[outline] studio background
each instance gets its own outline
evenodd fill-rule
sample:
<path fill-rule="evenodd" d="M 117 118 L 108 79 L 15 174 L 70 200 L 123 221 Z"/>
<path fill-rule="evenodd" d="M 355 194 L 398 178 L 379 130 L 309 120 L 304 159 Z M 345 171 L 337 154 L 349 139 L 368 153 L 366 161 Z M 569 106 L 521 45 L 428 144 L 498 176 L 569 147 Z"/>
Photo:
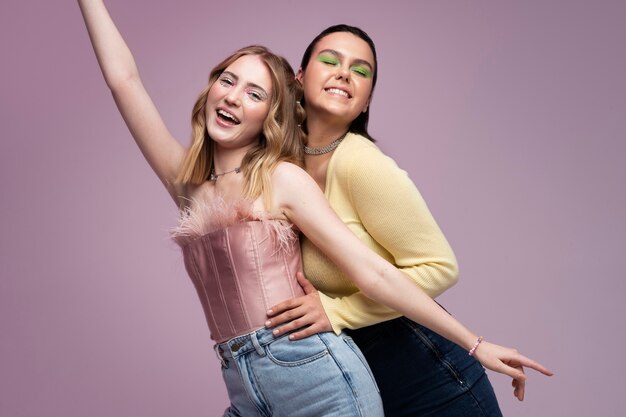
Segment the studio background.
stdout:
<path fill-rule="evenodd" d="M 509 378 L 489 373 L 506 417 L 564 416 L 577 417 L 624 415 L 621 396 L 626 388 L 624 320 L 625 177 L 626 59 L 624 52 L 626 5 L 620 1 L 254 1 L 246 2 L 110 0 L 107 5 L 134 54 L 146 86 L 172 133 L 184 143 L 189 143 L 191 106 L 205 83 L 210 69 L 237 48 L 254 43 L 267 45 L 297 65 L 308 42 L 326 26 L 343 22 L 363 27 L 375 40 L 379 56 L 379 79 L 372 103 L 370 128 L 380 147 L 410 173 L 457 254 L 461 269 L 460 282 L 438 300 L 459 319 L 488 340 L 514 346 L 557 372 L 551 379 L 530 372 L 525 402 L 514 400 Z M 184 269 L 180 252 L 167 236 L 177 217 L 174 205 L 134 144 L 103 81 L 75 1 L 9 2 L 0 4 L 0 138 L 0 413 L 1 417 L 219 416 L 228 403 L 200 304 Z"/>

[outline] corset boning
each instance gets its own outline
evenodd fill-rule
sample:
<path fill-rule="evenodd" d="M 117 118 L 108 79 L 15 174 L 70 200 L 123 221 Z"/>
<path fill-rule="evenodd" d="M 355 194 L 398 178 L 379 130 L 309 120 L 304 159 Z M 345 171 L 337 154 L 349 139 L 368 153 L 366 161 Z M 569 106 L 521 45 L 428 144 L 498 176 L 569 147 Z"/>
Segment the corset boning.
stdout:
<path fill-rule="evenodd" d="M 299 242 L 293 230 L 287 230 L 291 238 L 285 239 L 286 222 L 278 220 L 246 220 L 210 232 L 181 244 L 186 269 L 196 289 L 203 307 L 211 334 L 211 338 L 217 342 L 222 342 L 262 327 L 267 319 L 268 308 L 284 300 L 305 294 L 296 279 L 296 272 L 301 270 L 301 263 Z"/>

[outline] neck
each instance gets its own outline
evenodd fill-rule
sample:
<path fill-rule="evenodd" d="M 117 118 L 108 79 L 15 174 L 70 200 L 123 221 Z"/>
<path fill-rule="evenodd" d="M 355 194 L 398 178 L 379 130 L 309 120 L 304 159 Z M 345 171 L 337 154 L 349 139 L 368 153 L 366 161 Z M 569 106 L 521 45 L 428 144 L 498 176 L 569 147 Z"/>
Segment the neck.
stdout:
<path fill-rule="evenodd" d="M 220 147 L 216 145 L 214 149 L 213 162 L 214 172 L 218 174 L 232 170 L 241 167 L 242 161 L 248 150 L 251 146 L 243 148 L 232 149 Z"/>
<path fill-rule="evenodd" d="M 307 138 L 308 146 L 313 147 L 324 147 L 343 135 L 349 128 L 349 124 L 343 123 L 334 123 L 331 121 L 316 117 L 311 117 L 307 116 L 307 127 L 308 133 Z"/>

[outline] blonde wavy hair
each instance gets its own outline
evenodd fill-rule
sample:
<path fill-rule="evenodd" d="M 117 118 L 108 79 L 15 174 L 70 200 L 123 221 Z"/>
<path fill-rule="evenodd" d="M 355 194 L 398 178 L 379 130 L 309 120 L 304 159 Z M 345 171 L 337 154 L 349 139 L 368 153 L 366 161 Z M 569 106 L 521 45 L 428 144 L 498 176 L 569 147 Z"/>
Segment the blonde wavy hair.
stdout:
<path fill-rule="evenodd" d="M 271 209 L 271 174 L 279 162 L 286 161 L 302 165 L 304 136 L 301 126 L 305 117 L 304 108 L 299 104 L 302 97 L 302 88 L 295 78 L 294 71 L 286 59 L 273 53 L 264 46 L 253 45 L 241 48 L 216 66 L 210 73 L 208 84 L 202 91 L 193 108 L 192 115 L 192 143 L 187 152 L 175 182 L 184 185 L 199 185 L 207 181 L 213 168 L 214 141 L 209 137 L 206 127 L 205 110 L 208 91 L 226 68 L 242 56 L 255 55 L 261 58 L 270 72 L 272 84 L 272 90 L 268 115 L 264 121 L 259 143 L 247 152 L 240 167 L 244 177 L 244 198 L 254 200 L 261 196 L 266 209 Z"/>

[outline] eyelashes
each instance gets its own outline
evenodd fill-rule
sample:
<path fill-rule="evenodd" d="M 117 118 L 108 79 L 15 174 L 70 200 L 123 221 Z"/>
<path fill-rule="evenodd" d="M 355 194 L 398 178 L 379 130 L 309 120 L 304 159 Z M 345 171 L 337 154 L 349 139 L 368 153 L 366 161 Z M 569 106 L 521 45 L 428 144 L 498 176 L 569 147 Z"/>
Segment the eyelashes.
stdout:
<path fill-rule="evenodd" d="M 331 55 L 320 54 L 317 58 L 318 61 L 327 64 L 335 66 L 339 64 L 339 60 L 335 57 Z"/>
<path fill-rule="evenodd" d="M 223 86 L 232 86 L 234 85 L 234 81 L 230 78 L 226 76 L 221 76 L 219 79 L 220 84 Z"/>
<path fill-rule="evenodd" d="M 260 102 L 264 100 L 265 98 L 265 96 L 259 92 L 254 90 L 249 90 L 251 91 L 247 91 L 248 96 L 254 101 L 256 102 Z"/>
<path fill-rule="evenodd" d="M 367 69 L 367 68 L 363 66 L 357 65 L 358 66 L 353 66 L 349 69 L 353 72 L 365 78 L 370 78 L 371 76 L 371 71 Z"/>
<path fill-rule="evenodd" d="M 372 75 L 372 71 L 363 65 L 354 65 L 350 67 L 350 71 L 357 75 L 358 75 L 364 78 L 370 78 Z M 317 58 L 318 61 L 324 64 L 332 66 L 339 66 L 340 62 L 338 58 L 332 55 L 326 54 L 320 54 Z"/>
<path fill-rule="evenodd" d="M 266 93 L 252 86 L 251 86 L 244 89 L 246 96 L 250 98 L 253 102 L 260 102 L 265 101 L 268 97 Z M 222 75 L 218 80 L 221 86 L 229 88 L 236 85 L 236 81 L 228 75 Z"/>

